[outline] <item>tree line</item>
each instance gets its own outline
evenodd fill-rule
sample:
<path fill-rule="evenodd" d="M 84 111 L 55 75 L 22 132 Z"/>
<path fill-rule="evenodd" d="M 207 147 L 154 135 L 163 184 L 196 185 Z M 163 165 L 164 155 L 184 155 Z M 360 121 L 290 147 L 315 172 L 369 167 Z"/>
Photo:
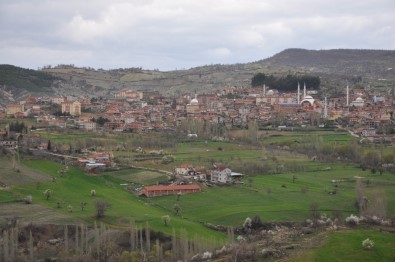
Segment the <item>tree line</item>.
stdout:
<path fill-rule="evenodd" d="M 258 73 L 253 76 L 251 83 L 252 87 L 256 87 L 265 85 L 271 88 L 276 89 L 280 91 L 285 92 L 295 91 L 299 83 L 303 87 L 304 83 L 310 89 L 314 89 L 316 90 L 320 88 L 321 81 L 319 77 L 315 76 L 305 75 L 302 76 L 288 75 L 284 77 L 276 77 L 272 75 L 266 75 L 263 73 Z"/>

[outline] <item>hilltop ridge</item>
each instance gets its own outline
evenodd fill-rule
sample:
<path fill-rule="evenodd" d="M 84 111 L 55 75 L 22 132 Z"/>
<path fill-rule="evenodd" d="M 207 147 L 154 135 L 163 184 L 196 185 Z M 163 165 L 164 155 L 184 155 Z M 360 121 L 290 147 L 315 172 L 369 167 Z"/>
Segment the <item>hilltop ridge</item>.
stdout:
<path fill-rule="evenodd" d="M 7 65 L 0 65 L 0 90 L 5 98 L 11 96 L 11 100 L 23 96 L 40 93 L 63 95 L 85 95 L 106 96 L 120 89 L 129 88 L 141 90 L 156 90 L 162 93 L 173 94 L 192 92 L 200 93 L 229 86 L 249 86 L 254 74 L 262 72 L 266 74 L 280 75 L 295 74 L 308 74 L 320 77 L 324 86 L 329 90 L 334 90 L 339 84 L 344 85 L 345 80 L 358 79 L 356 84 L 369 85 L 373 87 L 383 85 L 380 81 L 385 80 L 384 86 L 392 86 L 395 80 L 395 50 L 334 49 L 330 50 L 310 50 L 294 48 L 290 48 L 268 58 L 249 63 L 240 63 L 228 65 L 217 64 L 201 66 L 184 70 L 177 70 L 164 72 L 156 70 L 145 70 L 141 68 L 131 68 L 107 70 L 60 65 L 55 67 L 47 67 L 40 70 L 29 70 Z M 4 98 L 0 102 L 4 103 L 8 99 Z"/>

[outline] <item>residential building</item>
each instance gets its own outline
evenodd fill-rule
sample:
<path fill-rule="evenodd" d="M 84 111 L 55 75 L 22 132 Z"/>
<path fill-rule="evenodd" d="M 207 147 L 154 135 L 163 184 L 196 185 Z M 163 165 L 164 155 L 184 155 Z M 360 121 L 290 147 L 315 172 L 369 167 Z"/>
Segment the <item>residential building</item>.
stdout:
<path fill-rule="evenodd" d="M 62 113 L 68 113 L 72 116 L 77 116 L 81 115 L 81 103 L 77 101 L 66 101 L 61 103 L 62 109 L 61 108 Z"/>

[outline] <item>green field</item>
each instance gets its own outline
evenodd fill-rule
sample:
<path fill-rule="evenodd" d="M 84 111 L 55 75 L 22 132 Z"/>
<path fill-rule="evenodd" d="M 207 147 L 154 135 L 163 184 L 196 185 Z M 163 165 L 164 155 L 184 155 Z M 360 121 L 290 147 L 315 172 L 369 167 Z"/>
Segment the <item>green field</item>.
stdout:
<path fill-rule="evenodd" d="M 197 235 L 203 238 L 213 238 L 221 240 L 225 237 L 221 234 L 210 230 L 198 223 L 194 223 L 172 215 L 172 211 L 162 209 L 157 207 L 153 207 L 149 202 L 145 201 L 126 191 L 122 184 L 126 182 L 112 176 L 93 176 L 88 174 L 77 168 L 72 167 L 62 178 L 56 173 L 62 167 L 55 163 L 48 161 L 29 161 L 24 164 L 33 169 L 45 172 L 57 178 L 55 183 L 50 181 L 46 183 L 37 184 L 17 185 L 11 188 L 21 196 L 32 195 L 34 202 L 52 208 L 76 218 L 81 219 L 87 223 L 93 222 L 95 213 L 94 202 L 95 199 L 103 199 L 110 203 L 111 207 L 107 210 L 104 218 L 102 221 L 111 226 L 118 227 L 127 227 L 132 219 L 139 224 L 144 224 L 148 222 L 154 230 L 162 231 L 171 235 L 172 228 L 180 229 L 185 228 L 192 238 Z M 171 226 L 165 227 L 161 219 L 162 216 L 167 214 L 171 215 Z M 46 200 L 42 192 L 47 189 L 51 189 L 53 193 L 50 199 Z M 81 202 L 87 202 L 85 209 L 81 212 L 80 205 Z M 97 193 L 96 197 L 90 196 L 90 190 L 95 189 Z M 69 212 L 67 208 L 70 204 L 73 208 L 73 212 Z M 57 202 L 60 202 L 62 207 L 58 209 Z"/>
<path fill-rule="evenodd" d="M 139 157 L 139 153 L 135 152 L 136 142 L 147 141 L 149 137 L 130 134 L 120 136 L 112 135 L 105 136 L 74 133 L 51 133 L 43 132 L 45 139 L 50 139 L 55 143 L 78 143 L 82 144 L 99 143 L 103 150 L 113 150 L 116 161 L 122 159 L 130 167 L 122 166 L 119 170 L 104 172 L 98 175 L 91 175 L 76 167 L 71 167 L 62 178 L 58 173 L 62 166 L 46 160 L 25 160 L 29 157 L 21 154 L 22 161 L 19 165 L 14 157 L 0 157 L 0 202 L 3 211 L 0 215 L 1 223 L 11 216 L 20 216 L 31 211 L 32 220 L 47 223 L 83 223 L 91 224 L 96 220 L 94 203 L 95 199 L 102 199 L 111 204 L 101 221 L 113 228 L 127 229 L 133 219 L 140 227 L 148 222 L 153 230 L 160 231 L 171 235 L 173 228 L 178 232 L 185 228 L 190 238 L 197 237 L 213 241 L 220 244 L 226 241 L 226 235 L 205 227 L 203 223 L 208 223 L 240 227 L 247 217 L 260 216 L 264 222 L 301 222 L 310 217 L 311 204 L 317 203 L 320 213 L 345 217 L 359 212 L 355 208 L 356 189 L 356 176 L 361 179 L 365 196 L 373 203 L 378 192 L 385 198 L 387 209 L 387 217 L 395 216 L 395 175 L 385 172 L 381 175 L 368 170 L 364 171 L 355 164 L 346 164 L 335 160 L 329 163 L 316 161 L 297 150 L 307 144 L 348 146 L 355 139 L 347 133 L 329 131 L 299 132 L 263 132 L 257 144 L 234 142 L 220 142 L 200 140 L 186 140 L 167 147 L 145 147 L 147 160 L 137 161 L 132 159 Z M 184 163 L 208 169 L 214 164 L 232 167 L 232 171 L 244 173 L 246 167 L 255 165 L 283 168 L 278 172 L 266 172 L 266 170 L 247 172 L 243 183 L 219 186 L 202 184 L 202 193 L 182 195 L 178 201 L 176 196 L 165 196 L 147 199 L 137 197 L 130 189 L 157 183 L 169 179 L 163 170 L 173 171 L 176 166 Z M 334 232 L 323 246 L 302 255 L 298 261 L 328 261 L 320 259 L 337 249 L 336 242 L 343 236 Z M 358 253 L 366 251 L 358 249 L 362 230 L 355 233 L 342 235 L 353 245 L 344 245 L 344 252 Z M 168 164 L 161 163 L 161 156 L 150 155 L 150 150 L 161 150 L 166 154 L 175 156 L 175 161 Z M 362 151 L 393 152 L 393 147 L 360 146 Z M 368 252 L 366 257 L 373 258 L 380 255 L 388 257 L 386 251 L 382 251 L 381 244 L 376 249 Z M 25 205 L 21 199 L 32 194 L 34 205 Z M 162 215 L 171 215 L 170 226 L 166 227 L 161 220 Z M 50 199 L 46 200 L 42 191 L 47 189 L 51 189 L 53 193 Z M 385 243 L 385 237 L 371 233 L 378 243 Z M 181 216 L 176 216 L 173 208 L 176 203 L 181 207 Z M 163 142 L 166 138 L 152 137 L 153 141 Z M 89 195 L 92 188 L 97 191 L 96 198 Z M 87 206 L 81 211 L 80 202 L 86 202 Z M 51 177 L 56 177 L 56 183 L 51 181 Z M 68 206 L 72 206 L 72 212 L 68 211 Z"/>
<path fill-rule="evenodd" d="M 388 233 L 368 230 L 355 230 L 351 231 L 335 232 L 330 234 L 322 246 L 321 246 L 296 257 L 286 261 L 295 262 L 318 261 L 322 262 L 345 261 L 364 261 L 368 262 L 373 261 L 395 261 L 395 238 L 392 233 Z M 375 243 L 374 247 L 370 250 L 366 250 L 362 248 L 362 241 L 368 238 Z"/>
<path fill-rule="evenodd" d="M 371 184 L 364 190 L 369 197 L 371 191 L 378 188 L 385 190 L 388 200 L 389 212 L 394 215 L 395 197 L 395 176 L 390 174 L 378 175 L 372 175 L 352 166 L 333 165 L 331 170 L 327 171 L 307 172 L 292 174 L 254 176 L 251 187 L 247 180 L 241 185 L 205 188 L 201 194 L 187 195 L 181 197 L 179 204 L 183 209 L 182 216 L 201 222 L 207 222 L 230 225 L 241 225 L 246 217 L 252 217 L 257 214 L 265 221 L 302 221 L 309 217 L 309 211 L 311 203 L 318 203 L 320 210 L 328 215 L 335 211 L 341 211 L 345 216 L 357 212 L 354 205 L 355 195 L 355 181 L 354 176 L 361 176 L 365 182 L 368 178 Z M 173 197 L 157 197 L 150 201 L 164 208 L 170 209 L 175 202 Z M 348 178 L 351 180 L 337 183 L 337 195 L 328 194 L 336 188 L 331 181 Z M 294 174 L 297 178 L 294 184 L 293 181 Z M 306 188 L 306 192 L 301 191 Z"/>
<path fill-rule="evenodd" d="M 175 196 L 166 196 L 148 199 L 140 198 L 125 190 L 125 184 L 139 182 L 132 178 L 145 173 L 140 170 L 125 170 L 112 172 L 107 175 L 95 176 L 90 175 L 77 168 L 71 168 L 63 178 L 56 173 L 62 167 L 50 161 L 29 161 L 24 164 L 32 169 L 44 172 L 57 178 L 56 183 L 50 182 L 36 183 L 12 186 L 12 190 L 21 196 L 32 195 L 35 203 L 41 204 L 87 222 L 93 222 L 95 210 L 93 202 L 95 198 L 90 196 L 90 190 L 95 189 L 97 193 L 96 198 L 104 199 L 113 205 L 107 212 L 103 221 L 113 226 L 126 226 L 132 219 L 139 223 L 149 222 L 154 229 L 170 233 L 170 227 L 165 227 L 160 218 L 166 214 L 172 215 L 172 227 L 179 228 L 186 228 L 191 235 L 197 234 L 205 236 L 221 237 L 221 235 L 202 226 L 202 222 L 236 226 L 240 226 L 246 217 L 260 215 L 264 221 L 302 221 L 309 217 L 309 208 L 312 203 L 318 203 L 320 211 L 329 215 L 334 211 L 340 211 L 345 216 L 356 212 L 354 205 L 355 195 L 355 176 L 364 177 L 363 181 L 369 180 L 369 186 L 365 187 L 366 196 L 378 188 L 385 191 L 388 201 L 388 215 L 394 214 L 395 198 L 395 176 L 389 174 L 373 175 L 369 172 L 347 165 L 332 165 L 332 169 L 327 171 L 303 172 L 292 174 L 254 176 L 251 185 L 246 179 L 244 184 L 227 186 L 203 187 L 202 193 L 187 195 L 183 195 L 178 202 Z M 173 206 L 176 202 L 182 208 L 181 217 L 174 216 Z M 8 192 L 2 192 L 0 201 L 12 201 L 12 195 Z M 45 200 L 43 193 L 44 189 L 50 189 L 54 192 L 50 200 Z M 333 179 L 348 179 L 337 183 L 337 193 L 333 195 L 328 193 L 334 190 Z M 159 174 L 151 173 L 146 173 L 148 180 L 156 179 Z M 81 201 L 89 203 L 83 212 L 79 209 Z M 73 208 L 73 212 L 69 213 L 67 208 L 70 204 Z M 57 209 L 57 202 L 61 202 L 62 208 Z M 292 181 L 295 175 L 297 180 Z"/>

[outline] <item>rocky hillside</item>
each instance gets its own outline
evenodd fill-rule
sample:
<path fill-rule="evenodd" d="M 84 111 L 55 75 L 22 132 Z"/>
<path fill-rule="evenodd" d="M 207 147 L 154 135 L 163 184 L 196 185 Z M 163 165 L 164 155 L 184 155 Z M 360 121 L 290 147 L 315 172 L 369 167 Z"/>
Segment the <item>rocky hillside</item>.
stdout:
<path fill-rule="evenodd" d="M 308 74 L 320 76 L 322 85 L 329 90 L 333 90 L 339 85 L 343 86 L 346 79 L 352 83 L 376 86 L 383 86 L 387 87 L 393 85 L 395 80 L 395 51 L 346 49 L 324 50 L 287 49 L 269 58 L 245 64 L 221 65 L 209 65 L 183 70 L 163 72 L 159 71 L 144 70 L 140 68 L 136 68 L 109 70 L 97 70 L 90 68 L 77 68 L 67 65 L 45 68 L 39 71 L 23 69 L 6 65 L 0 66 L 0 90 L 2 99 L 0 103 L 38 92 L 63 95 L 80 95 L 101 96 L 110 95 L 115 91 L 125 88 L 131 88 L 141 90 L 157 90 L 163 93 L 174 94 L 189 92 L 195 92 L 199 93 L 230 86 L 249 86 L 253 75 L 259 72 L 276 75 L 299 74 Z"/>

